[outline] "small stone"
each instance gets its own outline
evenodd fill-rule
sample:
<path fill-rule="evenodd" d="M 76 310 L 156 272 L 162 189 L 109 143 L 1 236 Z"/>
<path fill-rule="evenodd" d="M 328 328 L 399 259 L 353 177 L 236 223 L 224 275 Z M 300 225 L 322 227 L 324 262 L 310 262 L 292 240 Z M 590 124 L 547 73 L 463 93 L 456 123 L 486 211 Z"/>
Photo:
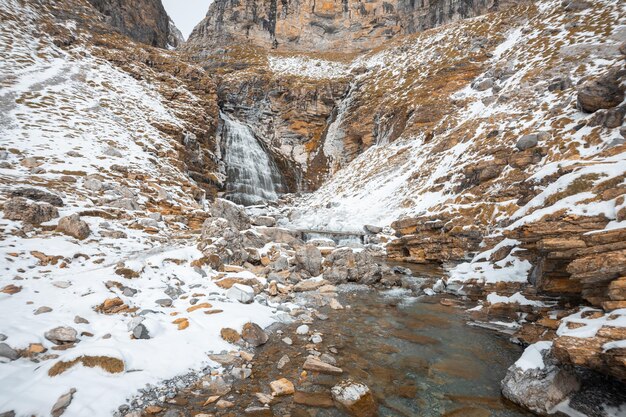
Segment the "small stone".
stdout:
<path fill-rule="evenodd" d="M 10 360 L 11 361 L 16 360 L 20 357 L 19 356 L 18 352 L 5 343 L 0 343 L 0 357 L 2 357 Z"/>
<path fill-rule="evenodd" d="M 275 396 L 281 396 L 292 395 L 295 391 L 293 383 L 285 378 L 281 378 L 270 383 L 270 386 L 272 390 L 272 394 Z"/>
<path fill-rule="evenodd" d="M 37 354 L 45 352 L 47 350 L 42 344 L 38 343 L 32 343 L 29 345 L 28 352 L 32 354 Z"/>
<path fill-rule="evenodd" d="M 329 303 L 329 306 L 334 310 L 340 310 L 344 309 L 344 308 L 340 302 L 333 298 L 332 298 Z"/>
<path fill-rule="evenodd" d="M 204 379 L 202 383 L 202 387 L 207 390 L 210 395 L 222 396 L 228 394 L 231 389 L 231 385 L 225 381 L 221 376 L 216 378 L 212 378 Z"/>
<path fill-rule="evenodd" d="M 285 354 L 279 360 L 277 364 L 277 369 L 283 369 L 290 361 L 290 360 L 289 356 Z"/>
<path fill-rule="evenodd" d="M 232 408 L 235 404 L 229 401 L 224 400 L 220 400 L 216 403 L 216 407 L 219 409 L 223 409 Z"/>
<path fill-rule="evenodd" d="M 52 329 L 45 333 L 45 338 L 50 341 L 58 345 L 69 343 L 73 343 L 77 341 L 77 331 L 70 327 L 57 327 Z"/>
<path fill-rule="evenodd" d="M 107 147 L 109 148 L 105 149 L 104 154 L 108 156 L 118 157 L 119 158 L 123 157 L 122 153 L 118 150 L 112 147 Z"/>
<path fill-rule="evenodd" d="M 41 306 L 43 307 L 39 307 L 35 312 L 34 315 L 37 315 L 51 312 L 53 309 L 49 307 L 45 306 Z"/>
<path fill-rule="evenodd" d="M 326 363 L 333 365 L 336 365 L 337 362 L 335 358 L 329 354 L 323 353 L 322 355 L 321 353 L 320 360 L 321 360 Z"/>
<path fill-rule="evenodd" d="M 296 334 L 301 335 L 307 335 L 309 332 L 309 326 L 307 325 L 300 325 L 296 330 Z"/>
<path fill-rule="evenodd" d="M 72 285 L 71 282 L 67 281 L 55 281 L 51 283 L 53 284 L 52 285 L 58 288 L 64 289 L 68 288 Z"/>
<path fill-rule="evenodd" d="M 89 324 L 89 321 L 77 315 L 76 317 L 75 315 L 74 322 L 76 324 Z"/>
<path fill-rule="evenodd" d="M 155 414 L 159 413 L 164 410 L 163 409 L 162 407 L 154 405 L 151 405 L 145 408 L 145 412 L 148 414 Z"/>
<path fill-rule="evenodd" d="M 172 305 L 172 300 L 168 298 L 169 299 L 159 299 L 154 302 L 162 307 L 171 307 Z"/>
<path fill-rule="evenodd" d="M 312 335 L 309 340 L 313 343 L 316 344 L 322 343 L 323 339 L 322 339 L 321 335 L 316 333 L 317 334 Z"/>
<path fill-rule="evenodd" d="M 270 395 L 262 393 L 255 393 L 255 395 L 259 401 L 260 402 L 265 405 L 271 404 L 274 398 Z"/>
<path fill-rule="evenodd" d="M 73 387 L 69 392 L 61 396 L 53 406 L 50 414 L 54 417 L 58 417 L 62 415 L 70 404 L 73 398 L 73 394 L 77 391 Z"/>
<path fill-rule="evenodd" d="M 150 339 L 149 333 L 146 327 L 142 324 L 137 324 L 132 331 L 133 335 L 136 339 Z"/>
<path fill-rule="evenodd" d="M 255 355 L 245 351 L 240 351 L 239 353 L 241 358 L 245 361 L 250 362 L 253 360 L 254 356 Z"/>
<path fill-rule="evenodd" d="M 206 401 L 202 405 L 206 407 L 208 405 L 213 403 L 217 401 L 220 397 L 219 395 L 215 395 L 208 397 Z"/>
<path fill-rule="evenodd" d="M 286 337 L 282 339 L 283 342 L 288 345 L 292 345 L 293 343 L 292 339 L 288 337 Z"/>
<path fill-rule="evenodd" d="M 242 368 L 236 367 L 231 370 L 231 375 L 236 378 L 239 379 L 246 379 L 250 377 L 253 371 L 249 368 Z"/>
<path fill-rule="evenodd" d="M 326 363 L 317 358 L 309 356 L 306 360 L 303 366 L 303 369 L 310 371 L 320 372 L 321 373 L 338 375 L 343 373 L 342 369 Z"/>

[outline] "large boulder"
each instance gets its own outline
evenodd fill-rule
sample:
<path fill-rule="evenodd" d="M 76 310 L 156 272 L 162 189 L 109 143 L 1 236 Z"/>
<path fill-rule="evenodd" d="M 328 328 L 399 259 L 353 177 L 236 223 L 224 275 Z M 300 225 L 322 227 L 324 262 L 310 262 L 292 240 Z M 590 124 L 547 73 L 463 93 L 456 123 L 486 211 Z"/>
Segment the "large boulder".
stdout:
<path fill-rule="evenodd" d="M 343 247 L 334 250 L 325 258 L 323 278 L 334 284 L 341 284 L 347 282 L 356 282 L 362 284 L 370 285 L 374 284 L 380 280 L 382 276 L 382 272 L 380 267 L 368 251 L 362 251 L 356 252 L 352 249 Z"/>
<path fill-rule="evenodd" d="M 79 214 L 72 214 L 74 215 L 67 216 L 60 219 L 57 226 L 57 231 L 62 233 L 77 238 L 75 239 L 84 240 L 92 233 L 87 223 L 80 219 Z"/>
<path fill-rule="evenodd" d="M 11 191 L 9 195 L 11 197 L 22 197 L 31 200 L 39 202 L 45 202 L 57 207 L 62 207 L 64 204 L 62 199 L 58 195 L 42 190 L 35 188 L 22 188 Z"/>
<path fill-rule="evenodd" d="M 240 231 L 250 228 L 251 222 L 243 207 L 227 200 L 218 198 L 214 202 L 211 207 L 211 215 L 214 217 L 219 217 L 224 218 L 230 222 L 233 227 Z"/>
<path fill-rule="evenodd" d="M 241 265 L 250 257 L 245 249 L 244 240 L 241 233 L 225 218 L 209 218 L 203 223 L 200 240 L 198 247 L 206 258 L 211 259 L 212 268 L 216 269 L 216 266 L 226 264 Z"/>
<path fill-rule="evenodd" d="M 321 272 L 322 264 L 323 260 L 321 252 L 318 247 L 308 244 L 297 249 L 295 253 L 295 257 L 298 267 L 305 270 L 313 276 L 318 276 Z"/>
<path fill-rule="evenodd" d="M 591 113 L 601 109 L 608 109 L 619 105 L 624 99 L 624 89 L 622 81 L 626 75 L 626 70 L 623 69 L 613 68 L 603 75 L 597 78 L 584 83 L 578 92 L 578 103 L 581 109 L 586 112 Z"/>
<path fill-rule="evenodd" d="M 51 220 L 59 216 L 58 210 L 52 205 L 46 202 L 35 203 L 31 203 L 24 198 L 20 197 L 14 197 L 5 202 L 3 210 L 4 212 L 4 218 L 11 220 L 20 220 L 25 223 L 34 224 L 40 224 Z"/>
<path fill-rule="evenodd" d="M 565 400 L 572 393 L 580 389 L 580 383 L 574 372 L 565 367 L 560 366 L 559 362 L 551 353 L 552 342 L 539 342 L 527 347 L 521 358 L 509 368 L 506 375 L 501 384 L 503 396 L 517 404 L 540 415 L 546 415 L 558 404 Z"/>

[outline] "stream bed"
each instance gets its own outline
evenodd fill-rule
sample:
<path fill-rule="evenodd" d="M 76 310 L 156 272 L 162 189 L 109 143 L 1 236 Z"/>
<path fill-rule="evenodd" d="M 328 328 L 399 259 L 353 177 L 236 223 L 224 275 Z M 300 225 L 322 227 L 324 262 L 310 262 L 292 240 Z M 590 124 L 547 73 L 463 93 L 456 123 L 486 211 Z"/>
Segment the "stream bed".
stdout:
<path fill-rule="evenodd" d="M 339 299 L 346 309 L 336 311 L 326 307 L 319 308 L 319 316 L 309 324 L 311 333 L 307 336 L 295 334 L 300 323 L 275 325 L 269 329 L 270 340 L 255 351 L 251 377 L 234 382 L 229 393 L 220 397 L 233 404 L 227 409 L 219 409 L 213 404 L 203 405 L 213 393 L 198 388 L 183 393 L 175 400 L 180 406 L 173 407 L 191 416 L 201 413 L 219 416 L 241 416 L 245 415 L 306 417 L 345 416 L 343 412 L 332 406 L 330 389 L 339 382 L 348 379 L 367 384 L 377 401 L 379 416 L 434 416 L 495 417 L 531 415 L 500 397 L 500 383 L 508 368 L 521 355 L 522 349 L 508 341 L 507 337 L 491 331 L 467 325 L 463 309 L 440 304 L 441 297 L 427 297 L 415 298 L 406 290 L 377 291 L 357 286 L 341 286 Z M 330 356 L 344 372 L 338 376 L 302 372 L 302 365 L 312 350 Z M 270 381 L 286 378 L 295 384 L 296 394 L 273 398 L 270 409 L 249 408 L 262 406 L 255 393 L 271 394 Z M 313 332 L 320 333 L 322 341 L 316 344 L 309 340 Z M 279 370 L 278 364 L 286 354 L 290 361 Z M 281 340 L 286 336 L 292 340 L 291 346 Z"/>

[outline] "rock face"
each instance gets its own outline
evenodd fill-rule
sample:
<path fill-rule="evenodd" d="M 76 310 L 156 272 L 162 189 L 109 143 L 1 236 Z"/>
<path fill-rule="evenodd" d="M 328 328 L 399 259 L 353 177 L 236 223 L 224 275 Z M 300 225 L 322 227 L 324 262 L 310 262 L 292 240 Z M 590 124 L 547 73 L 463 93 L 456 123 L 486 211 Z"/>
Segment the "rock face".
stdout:
<path fill-rule="evenodd" d="M 160 0 L 88 0 L 97 10 L 101 12 L 107 22 L 112 26 L 118 29 L 122 33 L 137 41 L 156 47 L 165 48 L 168 46 L 171 37 L 170 28 L 171 22 Z"/>
<path fill-rule="evenodd" d="M 541 415 L 546 415 L 558 404 L 563 401 L 573 392 L 580 388 L 580 382 L 574 373 L 570 370 L 560 367 L 558 361 L 551 354 L 549 349 L 535 352 L 541 363 L 541 367 L 519 367 L 515 364 L 510 367 L 502 383 L 502 393 L 507 399 Z M 534 345 L 526 349 L 535 349 Z"/>
<path fill-rule="evenodd" d="M 444 0 L 416 3 L 399 0 L 388 2 L 381 1 L 365 2 L 352 0 L 315 2 L 311 0 L 298 0 L 287 2 L 280 2 L 276 0 L 246 0 L 237 4 L 227 0 L 218 0 L 212 3 L 206 17 L 196 28 L 190 37 L 190 44 L 212 49 L 238 43 L 249 43 L 266 48 L 315 51 L 333 51 L 350 52 L 371 49 L 398 34 L 409 34 L 443 24 L 453 20 L 474 16 L 486 12 L 495 2 L 486 0 L 473 1 L 463 0 Z"/>

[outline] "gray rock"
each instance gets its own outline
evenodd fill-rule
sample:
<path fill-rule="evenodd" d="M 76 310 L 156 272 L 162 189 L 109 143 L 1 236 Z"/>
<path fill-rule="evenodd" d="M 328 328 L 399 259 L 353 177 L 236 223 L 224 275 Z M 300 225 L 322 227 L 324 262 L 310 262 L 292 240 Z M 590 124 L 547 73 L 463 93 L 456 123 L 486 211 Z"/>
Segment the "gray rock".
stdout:
<path fill-rule="evenodd" d="M 255 293 L 253 288 L 249 286 L 240 284 L 235 284 L 227 291 L 226 296 L 231 299 L 236 300 L 242 303 L 247 304 L 253 302 Z"/>
<path fill-rule="evenodd" d="M 0 334 L 0 342 L 3 341 L 7 340 L 8 337 L 4 334 Z"/>
<path fill-rule="evenodd" d="M 143 227 L 157 228 L 158 229 L 159 228 L 159 224 L 158 221 L 151 218 L 147 218 L 143 219 L 140 219 L 139 222 Z"/>
<path fill-rule="evenodd" d="M 34 315 L 37 315 L 51 312 L 53 309 L 49 307 L 45 306 L 41 306 L 43 307 L 39 307 L 34 313 Z"/>
<path fill-rule="evenodd" d="M 560 366 L 549 348 L 541 351 L 545 368 L 533 368 L 525 370 L 514 365 L 509 368 L 505 377 L 501 383 L 502 393 L 504 397 L 517 404 L 538 414 L 547 415 L 554 406 L 563 401 L 573 392 L 580 388 L 580 383 L 574 372 Z M 536 345 L 531 345 L 526 349 L 536 349 Z"/>
<path fill-rule="evenodd" d="M 548 90 L 552 92 L 557 91 L 562 91 L 572 87 L 573 85 L 572 80 L 567 76 L 563 76 L 565 77 L 559 77 L 552 80 L 550 82 L 548 86 Z"/>
<path fill-rule="evenodd" d="M 42 190 L 35 188 L 21 188 L 12 191 L 8 194 L 11 198 L 16 197 L 21 197 L 26 198 L 33 201 L 41 202 L 45 202 L 57 207 L 61 207 L 65 205 L 61 198 L 55 194 Z"/>
<path fill-rule="evenodd" d="M 61 218 L 58 223 L 56 230 L 62 233 L 73 237 L 77 239 L 82 240 L 86 239 L 91 233 L 91 231 L 88 224 L 82 220 L 78 214 L 72 214 L 72 215 Z"/>
<path fill-rule="evenodd" d="M 89 321 L 77 315 L 76 315 L 74 319 L 74 323 L 79 324 L 89 324 Z"/>
<path fill-rule="evenodd" d="M 220 396 L 228 394 L 231 390 L 232 385 L 228 383 L 220 376 L 216 377 L 212 377 L 208 376 L 202 380 L 202 387 L 207 391 L 209 395 L 220 395 Z"/>
<path fill-rule="evenodd" d="M 272 271 L 278 272 L 285 271 L 289 269 L 289 260 L 286 256 L 282 255 L 281 254 L 278 258 L 269 265 Z"/>
<path fill-rule="evenodd" d="M 92 191 L 97 192 L 101 191 L 103 188 L 103 182 L 98 179 L 94 178 L 88 178 L 84 180 L 83 184 L 84 188 L 85 188 Z"/>
<path fill-rule="evenodd" d="M 297 249 L 295 254 L 295 258 L 297 263 L 300 268 L 305 270 L 313 276 L 318 276 L 321 272 L 323 258 L 321 252 L 317 247 L 313 245 L 308 244 L 304 246 Z"/>
<path fill-rule="evenodd" d="M 240 231 L 250 228 L 250 220 L 243 207 L 225 199 L 217 198 L 211 206 L 211 213 L 213 217 L 219 217 L 228 220 L 231 226 Z"/>
<path fill-rule="evenodd" d="M 163 417 L 183 417 L 183 415 L 179 410 L 173 409 L 168 409 L 165 413 Z"/>
<path fill-rule="evenodd" d="M 348 380 L 341 383 L 335 386 L 330 390 L 334 401 L 337 406 L 351 416 L 366 417 L 373 417 L 378 415 L 376 403 L 370 390 L 366 385 Z"/>
<path fill-rule="evenodd" d="M 252 374 L 252 370 L 249 368 L 241 367 L 236 367 L 231 370 L 231 375 L 237 379 L 245 379 L 249 378 Z"/>
<path fill-rule="evenodd" d="M 70 327 L 57 327 L 52 329 L 45 333 L 45 338 L 50 341 L 58 345 L 61 345 L 67 343 L 72 343 L 77 341 L 77 331 Z"/>
<path fill-rule="evenodd" d="M 9 153 L 7 151 L 3 150 L 1 151 L 0 152 L 0 161 L 4 161 L 8 159 L 9 155 Z"/>
<path fill-rule="evenodd" d="M 383 228 L 379 226 L 371 225 L 365 225 L 363 228 L 365 232 L 373 234 L 377 234 L 382 232 L 383 230 Z"/>
<path fill-rule="evenodd" d="M 138 202 L 133 198 L 122 198 L 109 202 L 108 204 L 109 206 L 124 209 L 131 211 L 138 210 L 141 208 Z"/>
<path fill-rule="evenodd" d="M 626 74 L 626 70 L 622 69 L 614 68 L 597 78 L 584 83 L 578 91 L 578 105 L 584 112 L 591 113 L 601 109 L 608 109 L 618 105 L 624 100 L 624 88 L 621 83 Z"/>
<path fill-rule="evenodd" d="M 371 285 L 379 281 L 382 277 L 382 271 L 379 265 L 375 261 L 372 255 L 367 251 L 355 252 L 350 248 L 337 248 L 327 256 L 324 265 L 323 278 L 333 284 L 340 284 L 348 282 L 355 282 L 367 285 Z"/>
<path fill-rule="evenodd" d="M 477 81 L 472 84 L 472 88 L 473 88 L 478 91 L 484 91 L 489 89 L 493 87 L 494 83 L 493 79 L 491 78 L 486 78 L 479 81 Z"/>
<path fill-rule="evenodd" d="M 163 216 L 158 212 L 153 212 L 149 214 L 149 218 L 150 218 L 158 222 L 159 222 L 163 221 Z"/>
<path fill-rule="evenodd" d="M 59 216 L 58 210 L 50 204 L 45 202 L 37 203 L 30 203 L 25 198 L 19 197 L 14 197 L 5 202 L 3 210 L 4 212 L 4 218 L 11 220 L 19 220 L 29 224 L 40 224 L 51 220 Z"/>
<path fill-rule="evenodd" d="M 1 413 L 0 412 L 0 417 L 16 417 L 16 415 L 14 411 L 13 410 L 5 412 Z"/>
<path fill-rule="evenodd" d="M 545 132 L 538 132 L 536 133 L 524 135 L 517 141 L 516 146 L 518 150 L 523 151 L 537 146 L 540 140 L 544 140 L 550 137 L 549 133 Z"/>
<path fill-rule="evenodd" d="M 147 328 L 142 324 L 141 323 L 134 327 L 132 331 L 133 335 L 136 339 L 150 339 L 149 333 Z"/>
<path fill-rule="evenodd" d="M 0 343 L 0 357 L 6 358 L 12 361 L 16 360 L 20 357 L 19 356 L 18 352 L 5 343 Z"/>
<path fill-rule="evenodd" d="M 121 158 L 123 156 L 121 152 L 118 150 L 112 147 L 108 147 L 104 152 L 105 155 L 110 156 Z"/>
<path fill-rule="evenodd" d="M 242 337 L 246 342 L 255 347 L 265 344 L 268 341 L 269 337 L 261 327 L 254 323 L 249 322 L 244 325 L 241 334 Z"/>
<path fill-rule="evenodd" d="M 168 307 L 172 306 L 172 300 L 168 298 L 169 299 L 159 299 L 154 302 L 162 307 Z"/>
<path fill-rule="evenodd" d="M 276 220 L 274 217 L 266 216 L 257 216 L 252 218 L 252 224 L 256 226 L 261 226 L 272 227 L 276 225 Z"/>
<path fill-rule="evenodd" d="M 70 404 L 73 398 L 73 394 L 76 393 L 76 389 L 72 388 L 69 392 L 61 396 L 53 406 L 51 412 L 52 417 L 58 417 L 62 415 Z"/>

